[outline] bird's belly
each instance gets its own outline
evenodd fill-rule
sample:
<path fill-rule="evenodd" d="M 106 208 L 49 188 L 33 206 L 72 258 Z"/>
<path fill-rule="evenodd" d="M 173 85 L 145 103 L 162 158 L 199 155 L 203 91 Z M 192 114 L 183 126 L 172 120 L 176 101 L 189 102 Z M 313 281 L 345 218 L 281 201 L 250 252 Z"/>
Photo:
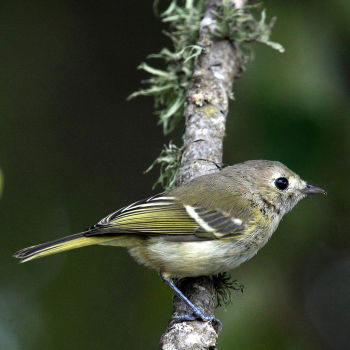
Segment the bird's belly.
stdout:
<path fill-rule="evenodd" d="M 242 240 L 218 240 L 194 242 L 171 242 L 156 238 L 151 238 L 144 245 L 134 247 L 129 250 L 131 254 L 136 260 L 145 265 L 156 269 L 173 277 L 192 277 L 204 275 L 211 275 L 230 270 L 236 267 L 256 254 L 260 246 L 252 245 Z"/>

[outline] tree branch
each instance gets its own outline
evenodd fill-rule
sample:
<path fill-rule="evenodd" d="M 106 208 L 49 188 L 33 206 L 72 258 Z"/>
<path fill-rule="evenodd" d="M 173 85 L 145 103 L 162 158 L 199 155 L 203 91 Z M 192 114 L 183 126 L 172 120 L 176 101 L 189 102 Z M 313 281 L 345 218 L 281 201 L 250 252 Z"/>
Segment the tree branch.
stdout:
<path fill-rule="evenodd" d="M 243 67 L 243 56 L 238 44 L 228 40 L 219 39 L 215 37 L 216 19 L 215 12 L 223 0 L 209 0 L 200 27 L 200 38 L 198 44 L 203 48 L 202 53 L 196 59 L 192 83 L 187 93 L 185 109 L 186 125 L 184 144 L 184 150 L 180 169 L 177 175 L 176 184 L 179 185 L 189 181 L 195 177 L 217 171 L 222 162 L 223 140 L 230 96 L 234 79 L 241 74 Z M 219 332 L 218 325 L 213 323 L 198 321 L 176 323 L 174 316 L 191 313 L 187 307 L 178 297 L 174 296 L 173 313 L 167 329 L 161 338 L 160 348 L 164 350 L 189 350 L 193 349 L 214 350 Z M 214 284 L 210 277 L 180 279 L 178 285 L 185 295 L 208 316 L 213 316 L 217 298 Z M 231 0 L 233 6 L 242 7 L 246 0 Z"/>

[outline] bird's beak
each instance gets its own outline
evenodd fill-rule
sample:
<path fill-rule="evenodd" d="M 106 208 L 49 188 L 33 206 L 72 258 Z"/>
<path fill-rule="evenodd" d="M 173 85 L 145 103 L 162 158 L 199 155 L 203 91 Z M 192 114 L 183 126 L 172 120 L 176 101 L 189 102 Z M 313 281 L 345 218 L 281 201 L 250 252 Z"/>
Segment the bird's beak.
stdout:
<path fill-rule="evenodd" d="M 306 187 L 301 190 L 302 193 L 307 194 L 322 194 L 326 195 L 327 193 L 324 189 L 320 188 L 320 187 L 309 184 L 307 184 Z"/>

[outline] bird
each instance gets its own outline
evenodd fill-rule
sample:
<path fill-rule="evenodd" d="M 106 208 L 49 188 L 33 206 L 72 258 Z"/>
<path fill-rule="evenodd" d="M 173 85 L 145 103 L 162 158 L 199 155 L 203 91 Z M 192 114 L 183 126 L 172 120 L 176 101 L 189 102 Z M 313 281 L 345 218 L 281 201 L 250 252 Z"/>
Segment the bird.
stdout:
<path fill-rule="evenodd" d="M 191 309 L 192 314 L 177 316 L 180 321 L 199 319 L 203 321 L 219 321 L 215 317 L 207 316 L 185 296 L 177 286 L 175 280 L 180 278 L 216 275 L 233 269 L 253 257 L 268 241 L 278 226 L 283 216 L 287 213 L 302 199 L 311 194 L 326 194 L 325 190 L 320 187 L 309 184 L 281 162 L 265 160 L 251 160 L 222 168 L 216 172 L 196 177 L 189 182 L 164 192 L 133 203 L 112 213 L 82 232 L 20 250 L 13 255 L 24 262 L 72 249 L 93 245 L 107 245 L 127 248 L 131 256 L 138 262 L 146 266 L 157 270 L 161 278 Z"/>

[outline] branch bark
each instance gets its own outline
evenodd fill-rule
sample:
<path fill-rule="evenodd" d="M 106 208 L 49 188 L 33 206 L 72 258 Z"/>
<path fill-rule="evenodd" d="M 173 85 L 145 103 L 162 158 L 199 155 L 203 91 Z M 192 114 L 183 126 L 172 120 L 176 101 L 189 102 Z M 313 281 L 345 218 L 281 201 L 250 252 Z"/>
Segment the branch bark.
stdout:
<path fill-rule="evenodd" d="M 180 185 L 198 176 L 219 170 L 216 164 L 222 165 L 223 139 L 225 133 L 225 125 L 228 112 L 228 107 L 234 79 L 240 76 L 243 68 L 243 56 L 238 44 L 230 41 L 217 38 L 211 33 L 215 32 L 216 20 L 215 12 L 223 0 L 209 0 L 201 23 L 199 44 L 203 49 L 201 55 L 197 57 L 195 64 L 192 84 L 187 93 L 185 110 L 186 126 L 183 155 L 180 169 L 177 175 L 176 184 Z M 161 350 L 214 350 L 220 330 L 217 324 L 206 322 L 196 321 L 176 323 L 173 316 L 192 313 L 178 297 L 174 295 L 173 308 L 173 314 L 165 333 L 161 336 L 160 346 Z M 185 295 L 208 316 L 213 316 L 217 300 L 216 293 L 212 278 L 204 276 L 197 278 L 189 278 L 178 281 L 178 285 Z M 245 4 L 246 0 L 231 0 L 232 6 L 241 7 Z"/>

